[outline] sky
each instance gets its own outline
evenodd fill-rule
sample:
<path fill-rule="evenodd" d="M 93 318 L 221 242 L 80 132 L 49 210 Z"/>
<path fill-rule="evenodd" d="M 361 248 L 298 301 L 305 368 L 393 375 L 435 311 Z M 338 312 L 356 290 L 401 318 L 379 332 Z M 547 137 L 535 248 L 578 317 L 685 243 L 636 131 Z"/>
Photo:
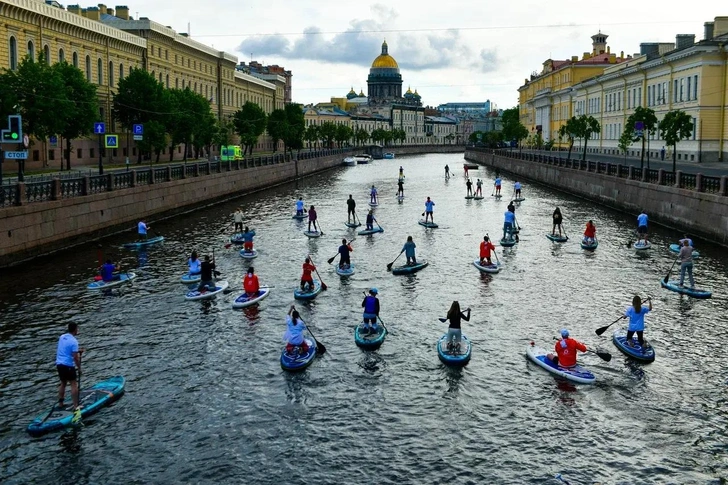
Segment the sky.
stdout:
<path fill-rule="evenodd" d="M 242 61 L 255 60 L 264 64 L 278 64 L 293 72 L 293 101 L 305 104 L 329 101 L 331 97 L 345 96 L 350 89 L 367 91 L 366 80 L 372 61 L 380 54 L 382 41 L 386 38 L 390 54 L 398 62 L 403 79 L 403 89 L 417 89 L 425 105 L 435 106 L 448 102 L 483 102 L 488 99 L 502 109 L 516 106 L 518 99 L 517 89 L 532 72 L 540 70 L 545 59 L 567 59 L 591 50 L 591 36 L 601 31 L 609 35 L 608 43 L 613 53 L 633 54 L 639 52 L 641 42 L 675 42 L 675 34 L 696 34 L 696 41 L 703 38 L 703 24 L 719 16 L 728 16 L 728 4 L 714 0 L 693 1 L 653 0 L 642 2 L 614 0 L 597 9 L 588 2 L 570 0 L 493 2 L 485 0 L 400 0 L 396 2 L 335 0 L 226 0 L 146 2 L 127 0 L 131 15 L 146 17 L 185 33 L 189 25 L 191 38 L 235 55 Z"/>

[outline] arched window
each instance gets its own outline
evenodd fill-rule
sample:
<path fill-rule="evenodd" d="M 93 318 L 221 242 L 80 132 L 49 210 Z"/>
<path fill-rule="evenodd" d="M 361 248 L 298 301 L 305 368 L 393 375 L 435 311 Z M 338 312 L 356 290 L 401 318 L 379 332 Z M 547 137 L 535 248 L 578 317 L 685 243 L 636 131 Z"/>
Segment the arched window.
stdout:
<path fill-rule="evenodd" d="M 195 81 L 194 86 L 194 92 L 197 92 L 197 84 Z"/>
<path fill-rule="evenodd" d="M 112 87 L 114 86 L 114 73 L 113 62 L 109 60 L 108 73 L 108 78 L 109 86 Z"/>
<path fill-rule="evenodd" d="M 124 78 L 124 68 L 123 64 L 120 63 L 119 68 L 119 78 L 120 80 Z"/>
<path fill-rule="evenodd" d="M 17 42 L 15 37 L 11 36 L 9 40 L 9 59 L 10 63 L 9 66 L 11 70 L 17 69 Z"/>
<path fill-rule="evenodd" d="M 175 89 L 179 89 L 179 78 L 175 78 Z"/>
<path fill-rule="evenodd" d="M 170 86 L 169 75 L 168 73 L 166 76 L 166 87 L 168 90 Z"/>
<path fill-rule="evenodd" d="M 97 75 L 98 85 L 102 85 L 103 83 L 103 63 L 101 58 L 98 58 L 97 63 L 97 67 L 98 73 Z"/>
<path fill-rule="evenodd" d="M 160 71 L 159 76 L 159 82 L 162 83 L 162 74 Z"/>
<path fill-rule="evenodd" d="M 63 49 L 59 49 L 58 58 L 59 62 L 65 62 L 65 54 Z"/>
<path fill-rule="evenodd" d="M 86 63 L 86 73 L 87 81 L 91 82 L 92 76 L 91 64 L 91 60 L 89 55 L 87 55 L 85 65 Z"/>
<path fill-rule="evenodd" d="M 79 67 L 79 61 L 78 54 L 75 52 L 73 52 L 72 59 L 73 66 L 77 68 Z"/>
<path fill-rule="evenodd" d="M 43 51 L 44 49 L 44 59 L 46 63 L 50 64 L 51 62 L 50 50 L 48 45 L 45 45 Z"/>
<path fill-rule="evenodd" d="M 33 41 L 28 41 L 27 48 L 28 46 L 28 55 L 31 61 L 35 62 L 35 54 L 34 45 Z"/>

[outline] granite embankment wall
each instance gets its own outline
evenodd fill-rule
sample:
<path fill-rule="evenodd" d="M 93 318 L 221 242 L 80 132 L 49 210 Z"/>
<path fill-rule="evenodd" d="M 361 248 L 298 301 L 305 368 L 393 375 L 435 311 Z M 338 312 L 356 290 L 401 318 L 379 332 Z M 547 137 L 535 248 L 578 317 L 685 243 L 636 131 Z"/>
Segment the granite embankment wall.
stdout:
<path fill-rule="evenodd" d="M 728 177 L 706 177 L 699 174 L 687 174 L 635 168 L 621 165 L 574 160 L 568 161 L 564 158 L 478 149 L 468 149 L 465 153 L 466 160 L 514 174 L 523 179 L 538 182 L 563 191 L 589 199 L 607 206 L 637 214 L 644 209 L 653 221 L 694 234 L 724 245 L 728 245 Z"/>
<path fill-rule="evenodd" d="M 314 153 L 303 151 L 296 161 L 282 155 L 267 157 L 256 157 L 244 162 L 208 162 L 111 172 L 97 176 L 0 186 L 0 268 L 10 266 L 37 256 L 48 254 L 107 235 L 129 230 L 141 219 L 151 221 L 198 209 L 221 199 L 244 195 L 339 166 L 345 156 L 353 154 L 356 150 L 348 149 Z M 386 149 L 401 155 L 438 152 L 447 153 L 462 152 L 464 147 L 446 146 L 406 146 Z"/>

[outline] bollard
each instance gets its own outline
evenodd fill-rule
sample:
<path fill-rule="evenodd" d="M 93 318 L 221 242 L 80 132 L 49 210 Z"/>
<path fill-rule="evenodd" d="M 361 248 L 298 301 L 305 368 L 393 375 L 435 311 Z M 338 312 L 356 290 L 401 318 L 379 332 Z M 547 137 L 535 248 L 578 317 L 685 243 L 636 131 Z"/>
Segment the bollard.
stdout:
<path fill-rule="evenodd" d="M 135 187 L 137 184 L 137 171 L 132 169 L 131 174 L 130 187 Z"/>
<path fill-rule="evenodd" d="M 628 168 L 628 178 L 629 180 L 633 180 L 634 178 L 634 168 L 631 164 Z"/>
<path fill-rule="evenodd" d="M 172 181 L 172 173 L 171 166 L 168 165 L 166 168 L 166 179 L 168 182 Z"/>
<path fill-rule="evenodd" d="M 81 190 L 81 195 L 85 196 L 89 194 L 89 176 L 87 175 L 82 177 Z"/>
<path fill-rule="evenodd" d="M 23 205 L 23 202 L 26 198 L 26 187 L 24 182 L 17 182 L 17 197 L 14 204 L 18 206 Z"/>
<path fill-rule="evenodd" d="M 675 172 L 675 178 L 674 187 L 679 188 L 681 187 L 682 172 L 683 171 L 679 170 Z"/>
<path fill-rule="evenodd" d="M 61 189 L 61 182 L 60 178 L 56 177 L 55 176 L 52 180 L 51 192 L 50 196 L 50 200 L 59 200 L 62 198 Z"/>
<path fill-rule="evenodd" d="M 664 169 L 659 169 L 658 171 L 658 175 L 657 184 L 659 185 L 663 185 L 664 179 L 664 173 L 665 173 Z"/>
<path fill-rule="evenodd" d="M 112 191 L 113 189 L 113 174 L 111 173 L 107 173 L 106 176 L 106 191 Z"/>
<path fill-rule="evenodd" d="M 725 196 L 728 195 L 728 177 L 724 175 L 725 176 L 721 176 L 720 180 L 719 191 L 719 195 Z"/>
<path fill-rule="evenodd" d="M 643 182 L 646 182 L 648 178 L 648 169 L 645 167 L 644 166 L 641 170 L 641 176 L 640 180 Z"/>
<path fill-rule="evenodd" d="M 701 173 L 697 173 L 699 174 L 696 174 L 694 191 L 698 192 L 702 192 L 703 190 L 702 186 L 703 178 L 703 174 Z"/>

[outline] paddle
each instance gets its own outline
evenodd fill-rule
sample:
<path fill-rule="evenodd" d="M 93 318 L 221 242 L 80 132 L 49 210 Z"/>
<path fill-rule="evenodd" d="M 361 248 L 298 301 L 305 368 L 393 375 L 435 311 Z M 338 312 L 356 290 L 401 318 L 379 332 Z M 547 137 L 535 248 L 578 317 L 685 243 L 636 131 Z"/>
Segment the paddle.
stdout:
<path fill-rule="evenodd" d="M 307 330 L 314 340 L 316 344 L 317 348 L 317 352 L 321 354 L 322 355 L 326 352 L 326 348 L 325 347 L 321 342 L 317 340 L 315 336 L 309 327 L 309 326 L 305 324 L 305 323 L 301 318 L 301 322 L 305 325 Z"/>
<path fill-rule="evenodd" d="M 230 226 L 231 226 L 235 223 L 233 222 L 231 222 L 231 223 L 225 226 L 221 232 L 222 233 L 226 233 Z"/>
<path fill-rule="evenodd" d="M 328 287 L 327 286 L 323 281 L 321 278 L 317 268 L 315 270 L 320 282 L 321 282 L 321 287 L 322 291 L 326 291 Z M 309 254 L 309 259 L 314 266 L 315 267 L 316 267 L 314 263 L 313 262 L 312 258 Z"/>
<path fill-rule="evenodd" d="M 669 280 L 669 276 L 670 276 L 672 270 L 679 259 L 680 258 L 679 253 L 678 255 L 671 266 L 668 272 L 663 280 L 664 283 L 667 284 Z"/>
<path fill-rule="evenodd" d="M 381 228 L 382 232 L 383 230 L 381 226 L 376 219 L 373 219 L 375 223 L 376 223 L 380 230 Z"/>
<path fill-rule="evenodd" d="M 315 223 L 318 222 L 318 229 L 322 237 L 323 236 L 325 235 L 321 227 L 320 222 L 316 221 L 315 222 Z M 314 228 L 316 225 L 317 224 L 314 224 Z"/>
<path fill-rule="evenodd" d="M 387 271 L 391 271 L 393 265 L 396 261 L 404 252 L 404 250 L 402 250 L 396 258 L 391 263 L 387 264 Z"/>
<path fill-rule="evenodd" d="M 632 242 L 631 240 L 626 242 L 626 247 L 628 247 L 628 248 L 632 246 Z M 636 230 L 633 230 L 632 234 L 635 235 L 639 236 Z"/>
<path fill-rule="evenodd" d="M 612 357 L 613 356 L 609 353 L 605 351 L 594 350 L 589 348 L 587 348 L 587 352 L 593 353 L 600 357 L 603 360 L 607 362 L 611 361 Z M 555 341 L 561 340 L 559 338 L 555 337 L 554 338 Z"/>
<path fill-rule="evenodd" d="M 610 327 L 614 324 L 627 317 L 623 315 L 613 322 L 605 326 L 599 328 L 594 332 L 598 335 L 601 335 Z"/>
<path fill-rule="evenodd" d="M 340 255 L 340 253 L 337 253 L 334 257 L 330 258 L 327 260 L 328 264 L 332 264 L 336 257 Z M 353 243 L 353 239 L 346 243 L 348 246 L 352 241 Z"/>
<path fill-rule="evenodd" d="M 231 293 L 236 290 L 228 286 L 225 290 L 224 289 L 222 293 L 226 295 Z M 272 289 L 276 288 L 276 286 L 272 286 L 264 285 L 259 287 L 259 290 L 266 289 Z M 190 289 L 196 288 L 197 286 L 198 285 L 194 285 L 190 286 Z"/>
<path fill-rule="evenodd" d="M 48 413 L 41 422 L 41 424 L 46 422 L 47 419 L 52 415 L 54 410 L 56 409 L 56 405 L 59 401 L 54 401 L 53 405 Z M 81 374 L 79 370 L 79 372 L 77 382 L 78 382 L 79 396 L 79 406 L 80 404 L 80 384 Z M 74 418 L 71 419 L 76 419 L 76 413 L 74 410 Z M 79 356 L 81 356 L 83 352 L 79 352 Z M 80 410 L 79 412 L 79 420 L 80 418 Z"/>

